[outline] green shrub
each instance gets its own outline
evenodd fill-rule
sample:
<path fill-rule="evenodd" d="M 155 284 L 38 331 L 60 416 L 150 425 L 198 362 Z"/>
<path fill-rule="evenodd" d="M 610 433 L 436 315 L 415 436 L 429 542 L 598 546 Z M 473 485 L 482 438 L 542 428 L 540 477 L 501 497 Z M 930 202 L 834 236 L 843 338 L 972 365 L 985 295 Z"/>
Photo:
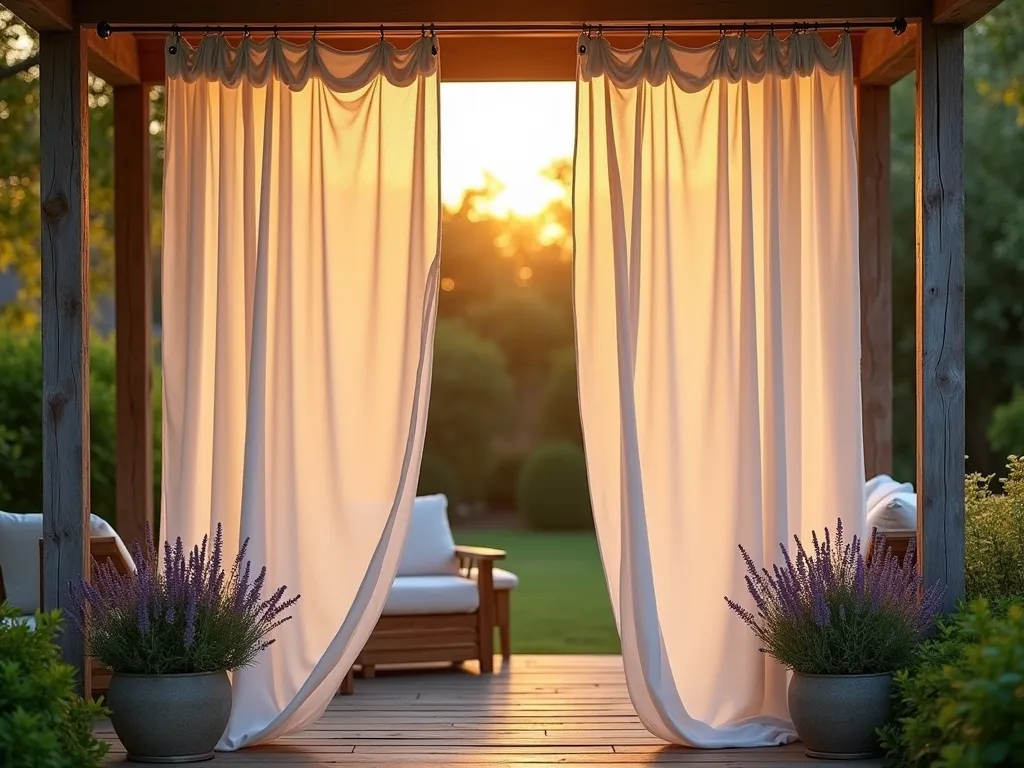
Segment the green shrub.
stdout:
<path fill-rule="evenodd" d="M 444 459 L 429 453 L 424 453 L 421 463 L 420 472 L 418 480 L 417 495 L 444 494 L 447 498 L 450 511 L 454 510 L 461 501 L 458 478 L 450 466 Z"/>
<path fill-rule="evenodd" d="M 502 354 L 496 345 L 482 339 L 456 320 L 442 320 L 437 323 L 431 393 L 425 439 L 425 453 L 444 459 L 458 478 L 460 494 L 464 501 L 474 502 L 483 500 L 488 466 L 491 462 L 491 445 L 495 436 L 512 423 L 515 404 L 512 381 L 507 372 Z"/>
<path fill-rule="evenodd" d="M 974 473 L 967 476 L 965 484 L 966 506 L 965 532 L 966 538 L 965 562 L 966 572 L 966 590 L 968 599 L 986 598 L 993 599 L 1024 595 L 1024 458 L 1011 456 L 1008 461 L 1008 476 L 1002 480 L 1003 494 L 994 493 L 991 489 L 993 476 L 984 476 Z"/>
<path fill-rule="evenodd" d="M 0 335 L 0 423 L 0 431 L 5 433 L 4 461 L 0 461 L 0 509 L 15 512 L 38 512 L 42 510 L 42 361 L 41 338 L 38 333 L 6 332 Z M 114 523 L 116 498 L 115 491 L 116 451 L 114 346 L 111 340 L 93 339 L 90 344 L 90 403 L 92 512 Z"/>
<path fill-rule="evenodd" d="M 42 508 L 42 360 L 41 339 L 38 333 L 6 331 L 0 334 L 0 481 L 0 509 L 15 512 L 40 512 Z M 94 336 L 90 341 L 90 359 L 91 511 L 116 525 L 116 361 L 114 340 Z M 159 370 L 155 367 L 153 392 L 154 422 L 154 513 L 159 517 L 161 380 Z"/>
<path fill-rule="evenodd" d="M 896 674 L 896 721 L 881 731 L 883 747 L 887 749 L 890 763 L 901 768 L 965 768 L 1019 765 L 1024 751 L 1024 684 L 1024 608 L 1019 601 L 1001 601 L 990 607 L 987 601 L 977 601 L 942 624 L 939 636 L 923 645 L 914 668 Z"/>
<path fill-rule="evenodd" d="M 987 432 L 987 436 L 993 449 L 1004 454 L 1024 454 L 1024 388 L 1016 386 L 1012 398 L 1006 403 L 994 408 L 990 423 Z"/>
<path fill-rule="evenodd" d="M 551 442 L 539 446 L 524 462 L 517 485 L 517 508 L 532 528 L 540 530 L 579 530 L 592 528 L 593 522 L 585 458 L 582 450 L 575 444 L 563 442 Z"/>
<path fill-rule="evenodd" d="M 516 485 L 525 457 L 518 453 L 502 455 L 492 465 L 488 475 L 486 494 L 486 503 L 491 510 L 504 511 L 514 509 L 516 504 Z"/>
<path fill-rule="evenodd" d="M 91 768 L 100 766 L 109 746 L 92 735 L 93 719 L 108 714 L 99 704 L 85 701 L 74 694 L 75 669 L 61 662 L 54 637 L 60 626 L 60 612 L 37 615 L 35 632 L 28 626 L 12 622 L 19 612 L 4 603 L 0 608 L 0 764 L 22 768 Z"/>
<path fill-rule="evenodd" d="M 551 370 L 544 393 L 543 406 L 543 434 L 546 439 L 571 442 L 583 446 L 583 437 L 579 406 L 575 349 L 569 348 L 560 351 L 553 356 Z"/>

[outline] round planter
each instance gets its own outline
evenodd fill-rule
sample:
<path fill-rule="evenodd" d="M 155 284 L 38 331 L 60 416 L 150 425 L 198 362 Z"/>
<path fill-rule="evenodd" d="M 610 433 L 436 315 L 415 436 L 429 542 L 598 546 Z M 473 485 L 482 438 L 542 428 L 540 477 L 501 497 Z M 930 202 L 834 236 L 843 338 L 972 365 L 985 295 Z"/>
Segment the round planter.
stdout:
<path fill-rule="evenodd" d="M 790 714 L 799 737 L 805 743 L 807 755 L 811 757 L 842 760 L 874 757 L 880 753 L 879 741 L 876 730 L 889 722 L 892 715 L 892 674 L 848 675 L 807 675 L 794 672 L 787 692 Z"/>
<path fill-rule="evenodd" d="M 211 760 L 214 756 L 214 750 L 227 725 L 232 705 L 231 685 L 227 673 L 223 672 L 171 675 L 136 675 L 114 674 L 110 681 L 106 703 L 111 712 L 111 723 L 131 761 L 149 763 L 184 763 Z"/>

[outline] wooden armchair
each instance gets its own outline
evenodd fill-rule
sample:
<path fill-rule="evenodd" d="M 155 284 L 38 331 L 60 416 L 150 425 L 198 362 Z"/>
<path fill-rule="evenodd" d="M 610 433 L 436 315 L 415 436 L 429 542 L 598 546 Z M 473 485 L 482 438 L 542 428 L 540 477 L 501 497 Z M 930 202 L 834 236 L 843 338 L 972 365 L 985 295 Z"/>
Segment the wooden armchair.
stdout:
<path fill-rule="evenodd" d="M 373 677 L 377 665 L 478 660 L 483 673 L 493 672 L 494 628 L 502 630 L 503 654 L 508 654 L 508 598 L 516 576 L 499 571 L 504 588 L 496 591 L 494 563 L 506 557 L 502 550 L 455 545 L 447 518 L 447 501 L 443 495 L 417 498 L 398 571 L 382 615 L 355 663 L 363 677 Z M 352 685 L 351 672 L 341 687 L 341 693 L 351 693 Z"/>

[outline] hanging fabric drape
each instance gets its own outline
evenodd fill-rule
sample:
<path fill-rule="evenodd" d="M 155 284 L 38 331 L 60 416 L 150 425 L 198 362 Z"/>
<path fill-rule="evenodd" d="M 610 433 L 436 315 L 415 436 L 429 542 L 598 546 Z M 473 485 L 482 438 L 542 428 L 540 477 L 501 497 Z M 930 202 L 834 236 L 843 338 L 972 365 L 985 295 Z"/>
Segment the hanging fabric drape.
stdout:
<path fill-rule="evenodd" d="M 785 670 L 759 652 L 756 640 L 728 610 L 722 597 L 747 598 L 737 543 L 773 563 L 780 543 L 843 519 L 852 531 L 864 530 L 860 379 L 857 195 L 853 79 L 849 36 L 831 48 L 814 35 L 729 37 L 705 48 L 687 50 L 656 36 L 632 51 L 613 50 L 602 38 L 580 38 L 574 195 L 575 293 L 579 391 L 596 528 L 619 628 L 630 696 L 646 728 L 668 741 L 697 747 L 762 746 L 787 742 L 795 736 L 787 715 Z"/>
<path fill-rule="evenodd" d="M 249 536 L 253 565 L 268 567 L 268 586 L 285 585 L 302 599 L 256 666 L 233 674 L 234 706 L 221 750 L 261 743 L 310 724 L 321 715 L 377 620 L 394 576 L 416 488 L 427 411 L 437 293 L 440 214 L 437 55 L 429 37 L 402 51 L 385 42 L 360 52 L 335 51 L 315 39 L 306 45 L 245 37 L 237 47 L 214 35 L 194 49 L 181 40 L 168 58 L 163 235 L 163 537 L 197 543 L 223 522 L 227 553 Z"/>

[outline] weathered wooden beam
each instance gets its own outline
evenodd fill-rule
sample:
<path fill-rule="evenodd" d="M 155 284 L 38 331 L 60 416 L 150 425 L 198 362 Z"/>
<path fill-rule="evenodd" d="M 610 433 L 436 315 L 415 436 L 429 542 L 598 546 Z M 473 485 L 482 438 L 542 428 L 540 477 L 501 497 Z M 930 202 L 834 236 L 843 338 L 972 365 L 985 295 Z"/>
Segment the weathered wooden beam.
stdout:
<path fill-rule="evenodd" d="M 857 72 L 859 82 L 870 85 L 889 86 L 915 71 L 918 37 L 918 28 L 916 23 L 910 23 L 905 33 L 898 36 L 893 34 L 891 30 L 878 28 L 867 31 L 864 35 L 861 46 Z"/>
<path fill-rule="evenodd" d="M 933 20 L 937 23 L 956 25 L 967 27 L 979 20 L 1000 4 L 1003 0 L 934 0 Z"/>
<path fill-rule="evenodd" d="M 3 5 L 24 22 L 37 31 L 66 31 L 72 28 L 72 0 L 5 0 Z"/>
<path fill-rule="evenodd" d="M 891 155 L 890 87 L 860 84 L 857 90 L 857 111 L 860 227 L 859 232 L 860 262 L 862 408 L 865 470 L 868 477 L 892 471 L 893 408 L 892 339 L 892 264 L 890 195 Z"/>
<path fill-rule="evenodd" d="M 107 39 L 101 39 L 92 29 L 87 34 L 89 49 L 89 71 L 115 87 L 140 83 L 140 71 L 138 50 L 135 37 L 126 33 L 115 35 Z"/>
<path fill-rule="evenodd" d="M 87 573 L 90 500 L 89 357 L 89 265 L 87 44 L 81 27 L 68 32 L 44 32 L 40 34 L 41 250 L 41 295 L 43 374 L 43 517 L 44 609 L 69 607 L 68 585 Z M 90 687 L 83 634 L 70 623 L 59 636 L 63 659 L 79 669 L 78 687 L 84 694 Z"/>
<path fill-rule="evenodd" d="M 153 435 L 152 384 L 152 261 L 149 250 L 150 173 L 149 168 L 149 89 L 146 85 L 116 87 L 114 91 L 115 245 L 115 270 L 117 438 L 116 443 L 116 516 L 118 532 L 126 542 L 145 541 L 146 526 L 153 523 Z"/>
<path fill-rule="evenodd" d="M 537 23 L 628 22 L 649 23 L 697 21 L 714 22 L 773 20 L 822 20 L 891 19 L 896 16 L 917 17 L 932 10 L 929 0 L 689 0 L 634 0 L 625 4 L 622 0 L 519 0 L 513 3 L 492 3 L 476 0 L 380 0 L 370 3 L 340 3 L 335 0 L 305 0 L 283 3 L 278 0 L 178 0 L 174 3 L 127 0 L 76 0 L 75 9 L 80 22 L 94 24 L 99 22 L 145 24 L 313 24 L 346 23 L 352 24 Z"/>
<path fill-rule="evenodd" d="M 927 584 L 938 582 L 946 587 L 945 607 L 950 611 L 964 594 L 965 340 L 964 137 L 964 33 L 961 27 L 922 21 L 917 69 L 916 125 L 917 317 L 916 332 L 918 539 L 922 571 Z"/>

